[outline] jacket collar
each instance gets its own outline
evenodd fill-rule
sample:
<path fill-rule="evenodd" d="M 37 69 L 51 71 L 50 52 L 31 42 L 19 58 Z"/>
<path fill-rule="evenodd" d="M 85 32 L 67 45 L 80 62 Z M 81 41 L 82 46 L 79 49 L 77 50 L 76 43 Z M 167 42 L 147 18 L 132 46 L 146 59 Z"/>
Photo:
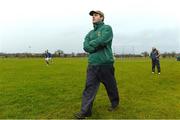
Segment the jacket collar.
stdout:
<path fill-rule="evenodd" d="M 94 23 L 93 26 L 94 26 L 94 30 L 96 30 L 103 25 L 104 25 L 104 22 L 100 21 L 101 22 Z"/>

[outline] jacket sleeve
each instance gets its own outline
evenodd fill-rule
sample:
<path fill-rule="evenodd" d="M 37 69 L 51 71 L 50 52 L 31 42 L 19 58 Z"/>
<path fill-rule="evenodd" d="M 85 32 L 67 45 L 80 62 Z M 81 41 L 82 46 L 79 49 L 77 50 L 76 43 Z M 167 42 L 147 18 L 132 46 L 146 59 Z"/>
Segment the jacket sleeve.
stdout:
<path fill-rule="evenodd" d="M 89 44 L 91 46 L 95 48 L 97 48 L 99 46 L 106 46 L 111 40 L 112 42 L 113 35 L 112 28 L 110 26 L 106 25 L 101 32 L 100 36 L 99 37 L 95 39 L 90 41 Z"/>
<path fill-rule="evenodd" d="M 89 40 L 90 42 L 89 34 L 90 34 L 89 32 L 86 36 L 83 44 L 83 48 L 85 52 L 91 53 L 95 52 L 95 48 L 94 47 L 89 45 Z"/>
<path fill-rule="evenodd" d="M 157 56 L 155 57 L 159 58 L 160 57 L 160 53 L 157 49 Z"/>

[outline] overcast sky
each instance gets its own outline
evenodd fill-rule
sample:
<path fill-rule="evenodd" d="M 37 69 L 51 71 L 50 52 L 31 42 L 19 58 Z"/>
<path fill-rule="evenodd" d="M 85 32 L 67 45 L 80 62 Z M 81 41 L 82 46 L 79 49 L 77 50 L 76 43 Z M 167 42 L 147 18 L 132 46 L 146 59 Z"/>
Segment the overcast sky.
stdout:
<path fill-rule="evenodd" d="M 60 49 L 67 53 L 76 52 L 84 52 L 82 48 L 84 37 L 93 27 L 91 22 L 91 18 L 88 14 L 90 10 L 101 10 L 105 15 L 105 23 L 111 25 L 114 33 L 113 46 L 113 51 L 117 53 L 139 53 L 145 51 L 150 51 L 152 47 L 157 47 L 162 52 L 169 52 L 173 51 L 180 52 L 180 13 L 179 0 L 0 0 L 0 52 L 16 53 L 19 52 L 44 52 L 47 48 L 51 52 Z"/>

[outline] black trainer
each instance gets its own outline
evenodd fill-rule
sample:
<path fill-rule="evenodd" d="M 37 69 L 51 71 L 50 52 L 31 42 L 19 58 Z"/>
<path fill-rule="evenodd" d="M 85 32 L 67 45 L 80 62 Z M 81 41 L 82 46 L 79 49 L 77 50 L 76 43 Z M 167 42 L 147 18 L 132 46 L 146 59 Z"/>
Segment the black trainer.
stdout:
<path fill-rule="evenodd" d="M 108 111 L 113 111 L 117 110 L 118 106 L 117 104 L 116 106 L 112 107 L 114 106 L 110 106 L 108 109 Z"/>
<path fill-rule="evenodd" d="M 85 119 L 86 117 L 90 117 L 92 115 L 90 114 L 84 114 L 81 112 L 77 112 L 79 113 L 75 113 L 74 116 L 76 119 Z"/>

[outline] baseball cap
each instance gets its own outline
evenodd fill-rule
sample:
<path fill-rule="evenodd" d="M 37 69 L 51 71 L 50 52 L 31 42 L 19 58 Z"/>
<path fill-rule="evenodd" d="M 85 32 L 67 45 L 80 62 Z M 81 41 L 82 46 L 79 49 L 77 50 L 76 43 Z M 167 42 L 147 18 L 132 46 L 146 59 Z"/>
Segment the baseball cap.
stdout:
<path fill-rule="evenodd" d="M 103 17 L 104 17 L 104 13 L 98 10 L 93 10 L 88 13 L 90 14 L 88 15 L 93 16 L 94 13 L 101 15 Z"/>

